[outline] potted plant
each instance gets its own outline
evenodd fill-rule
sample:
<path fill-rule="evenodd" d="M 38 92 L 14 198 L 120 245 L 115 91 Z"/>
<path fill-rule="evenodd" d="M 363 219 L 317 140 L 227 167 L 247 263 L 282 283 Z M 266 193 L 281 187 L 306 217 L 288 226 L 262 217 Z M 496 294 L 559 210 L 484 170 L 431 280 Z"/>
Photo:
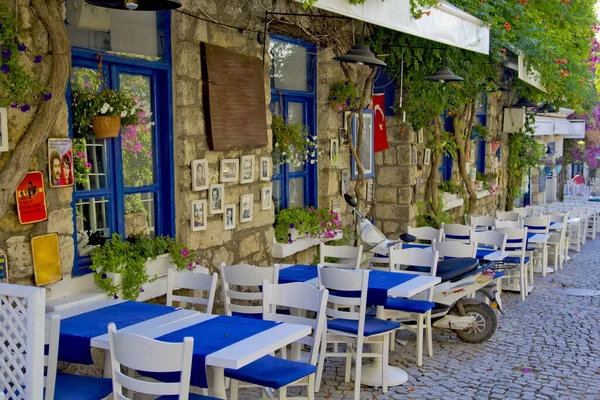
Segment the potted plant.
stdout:
<path fill-rule="evenodd" d="M 358 84 L 350 80 L 338 81 L 331 84 L 329 95 L 329 101 L 334 110 L 340 113 L 344 111 L 358 111 L 360 103 L 360 97 L 358 91 Z"/>
<path fill-rule="evenodd" d="M 300 167 L 309 161 L 312 165 L 316 160 L 317 136 L 311 137 L 307 126 L 299 123 L 293 123 L 287 122 L 279 115 L 273 115 L 271 126 L 274 140 L 274 147 L 272 153 L 272 157 L 274 165 L 282 165 L 286 163 L 290 163 L 296 167 Z"/>
<path fill-rule="evenodd" d="M 80 138 L 85 138 L 93 133 L 99 138 L 104 138 L 117 137 L 122 126 L 136 125 L 139 121 L 138 104 L 132 95 L 126 91 L 119 91 L 110 89 L 106 89 L 99 92 L 88 90 L 72 90 L 72 105 L 74 136 Z"/>
<path fill-rule="evenodd" d="M 307 209 L 296 207 L 281 210 L 278 214 L 274 225 L 276 241 L 280 243 L 291 243 L 303 237 L 317 238 L 322 241 L 327 241 L 332 239 L 338 234 L 341 229 L 341 225 L 338 214 L 327 208 L 314 208 L 309 206 Z"/>

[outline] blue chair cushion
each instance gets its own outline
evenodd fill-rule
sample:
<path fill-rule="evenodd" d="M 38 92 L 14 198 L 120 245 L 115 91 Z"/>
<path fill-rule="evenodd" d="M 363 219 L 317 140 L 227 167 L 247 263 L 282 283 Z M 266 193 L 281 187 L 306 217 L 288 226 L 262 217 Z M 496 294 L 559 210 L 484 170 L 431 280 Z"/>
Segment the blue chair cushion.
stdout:
<path fill-rule="evenodd" d="M 365 319 L 364 336 L 366 337 L 391 331 L 400 327 L 400 323 L 391 321 L 384 320 L 372 317 L 366 317 Z M 338 319 L 327 320 L 327 328 L 345 332 L 356 334 L 358 333 L 358 320 Z"/>
<path fill-rule="evenodd" d="M 404 311 L 406 312 L 419 313 L 423 314 L 432 309 L 435 305 L 435 303 L 427 301 L 421 300 L 416 300 L 400 298 L 388 298 L 385 308 L 391 310 Z"/>
<path fill-rule="evenodd" d="M 219 400 L 216 398 L 202 395 L 191 393 L 189 393 L 189 395 L 188 399 L 191 400 Z M 155 400 L 178 400 L 180 396 L 176 395 L 164 395 L 160 397 Z"/>
<path fill-rule="evenodd" d="M 274 389 L 278 389 L 316 372 L 316 367 L 310 364 L 278 358 L 270 355 L 264 357 L 241 368 L 236 370 L 230 369 L 225 369 L 225 376 L 232 379 Z"/>
<path fill-rule="evenodd" d="M 504 262 L 520 264 L 520 257 L 508 257 L 504 259 Z M 524 257 L 524 264 L 528 264 L 530 260 L 530 257 Z"/>
<path fill-rule="evenodd" d="M 54 399 L 57 400 L 85 400 L 83 399 L 97 400 L 101 399 L 112 393 L 112 379 L 104 378 L 63 373 L 64 372 L 57 372 Z"/>
<path fill-rule="evenodd" d="M 258 313 L 254 314 L 246 313 L 232 312 L 232 316 L 253 319 L 260 319 L 264 318 L 262 313 Z M 277 310 L 277 314 L 290 315 L 290 309 L 286 308 L 278 308 Z"/>

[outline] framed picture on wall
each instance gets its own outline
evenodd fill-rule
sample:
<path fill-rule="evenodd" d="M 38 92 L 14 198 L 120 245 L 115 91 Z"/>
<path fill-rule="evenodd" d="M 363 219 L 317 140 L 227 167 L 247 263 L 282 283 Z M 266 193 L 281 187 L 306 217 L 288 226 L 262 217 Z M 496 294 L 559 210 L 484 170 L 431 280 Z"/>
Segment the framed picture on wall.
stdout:
<path fill-rule="evenodd" d="M 423 143 L 424 139 L 424 135 L 423 128 L 420 128 L 418 131 L 417 140 L 418 138 L 418 143 Z"/>
<path fill-rule="evenodd" d="M 374 185 L 372 181 L 369 181 L 367 184 L 366 199 L 367 203 L 373 203 L 374 197 Z"/>
<path fill-rule="evenodd" d="M 8 283 L 8 266 L 7 255 L 4 253 L 0 253 L 0 282 L 7 283 Z"/>
<path fill-rule="evenodd" d="M 374 177 L 374 114 L 373 110 L 364 110 L 363 112 L 364 125 L 362 142 L 359 157 L 364 170 L 364 178 L 370 178 Z M 357 131 L 359 123 L 359 116 L 356 112 L 352 117 L 352 141 L 354 146 L 357 147 Z M 358 169 L 356 161 L 352 156 L 351 170 L 352 172 L 352 179 L 354 180 L 358 179 Z"/>
<path fill-rule="evenodd" d="M 255 155 L 246 155 L 241 157 L 241 174 L 240 183 L 244 184 L 245 183 L 250 183 L 254 182 L 254 173 Z"/>
<path fill-rule="evenodd" d="M 223 217 L 223 229 L 226 230 L 231 230 L 236 228 L 237 209 L 237 205 L 235 204 L 229 204 L 225 206 L 225 209 Z"/>
<path fill-rule="evenodd" d="M 48 141 L 48 155 L 49 177 L 50 187 L 60 187 L 73 186 L 74 182 L 73 167 L 73 157 L 72 140 L 67 138 L 50 138 Z"/>
<path fill-rule="evenodd" d="M 334 212 L 338 214 L 341 212 L 341 202 L 339 198 L 335 198 L 330 200 L 330 209 Z"/>
<path fill-rule="evenodd" d="M 417 165 L 417 149 L 415 144 L 411 145 L 411 160 L 413 165 Z"/>
<path fill-rule="evenodd" d="M 190 219 L 191 231 L 199 231 L 206 230 L 207 224 L 207 200 L 191 200 Z"/>
<path fill-rule="evenodd" d="M 424 162 L 423 162 L 425 166 L 428 166 L 430 164 L 431 154 L 431 150 L 432 149 L 426 148 L 424 152 Z"/>
<path fill-rule="evenodd" d="M 339 140 L 337 139 L 331 139 L 330 142 L 330 165 L 335 167 L 338 166 L 339 154 Z"/>
<path fill-rule="evenodd" d="M 210 214 L 220 214 L 224 212 L 224 184 L 214 184 L 210 186 L 209 192 L 210 194 L 209 200 L 210 210 Z"/>
<path fill-rule="evenodd" d="M 193 160 L 191 165 L 192 179 L 192 190 L 195 191 L 207 190 L 209 186 L 208 179 L 208 164 L 206 159 L 202 159 L 200 160 Z"/>
<path fill-rule="evenodd" d="M 272 190 L 271 186 L 267 186 L 269 187 L 265 187 L 261 188 L 261 210 L 270 210 L 272 207 Z"/>
<path fill-rule="evenodd" d="M 238 182 L 239 178 L 239 159 L 222 159 L 220 163 L 220 182 L 224 183 L 227 182 Z"/>
<path fill-rule="evenodd" d="M 8 135 L 7 116 L 7 108 L 3 107 L 0 110 L 0 152 L 5 152 L 9 151 Z"/>
<path fill-rule="evenodd" d="M 263 181 L 269 181 L 270 179 L 271 163 L 271 158 L 269 157 L 261 157 L 260 160 L 260 180 Z"/>
<path fill-rule="evenodd" d="M 253 218 L 253 194 L 245 194 L 241 196 L 240 205 L 240 222 L 243 223 L 247 222 L 251 222 Z"/>
<path fill-rule="evenodd" d="M 341 128 L 340 128 L 338 132 L 339 132 L 339 142 L 340 146 L 348 146 L 349 144 L 349 140 L 348 133 L 347 129 Z"/>
<path fill-rule="evenodd" d="M 341 175 L 341 194 L 343 195 L 349 192 L 350 170 L 342 170 Z"/>

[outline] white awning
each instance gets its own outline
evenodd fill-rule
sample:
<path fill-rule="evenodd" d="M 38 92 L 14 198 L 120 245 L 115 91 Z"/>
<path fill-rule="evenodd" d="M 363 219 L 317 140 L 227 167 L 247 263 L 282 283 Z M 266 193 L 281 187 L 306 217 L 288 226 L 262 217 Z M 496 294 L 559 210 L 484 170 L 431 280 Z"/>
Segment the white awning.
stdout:
<path fill-rule="evenodd" d="M 483 26 L 480 20 L 450 4 L 442 2 L 438 6 L 426 11 L 430 11 L 430 16 L 425 15 L 417 20 L 413 18 L 410 12 L 410 0 L 367 0 L 364 4 L 356 5 L 351 5 L 348 0 L 319 0 L 314 3 L 314 7 L 379 26 L 460 48 L 485 54 L 489 54 L 489 29 Z M 302 0 L 295 0 L 301 4 Z"/>
<path fill-rule="evenodd" d="M 540 74 L 536 70 L 532 70 L 531 73 L 528 72 L 526 63 L 523 55 L 519 54 L 517 60 L 513 57 L 509 57 L 507 60 L 506 66 L 511 69 L 517 71 L 518 74 L 518 78 L 522 80 L 532 86 L 546 93 L 548 92 L 545 87 L 541 84 L 540 79 Z"/>

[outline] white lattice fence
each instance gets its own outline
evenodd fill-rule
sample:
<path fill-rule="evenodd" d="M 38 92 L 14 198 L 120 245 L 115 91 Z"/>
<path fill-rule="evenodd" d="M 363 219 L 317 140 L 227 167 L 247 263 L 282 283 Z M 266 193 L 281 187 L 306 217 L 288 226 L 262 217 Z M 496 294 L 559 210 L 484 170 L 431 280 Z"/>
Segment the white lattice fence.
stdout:
<path fill-rule="evenodd" d="M 20 285 L 0 284 L 0 393 L 6 393 L 6 398 L 12 400 L 35 400 L 42 399 L 43 393 L 44 337 L 45 289 Z"/>

